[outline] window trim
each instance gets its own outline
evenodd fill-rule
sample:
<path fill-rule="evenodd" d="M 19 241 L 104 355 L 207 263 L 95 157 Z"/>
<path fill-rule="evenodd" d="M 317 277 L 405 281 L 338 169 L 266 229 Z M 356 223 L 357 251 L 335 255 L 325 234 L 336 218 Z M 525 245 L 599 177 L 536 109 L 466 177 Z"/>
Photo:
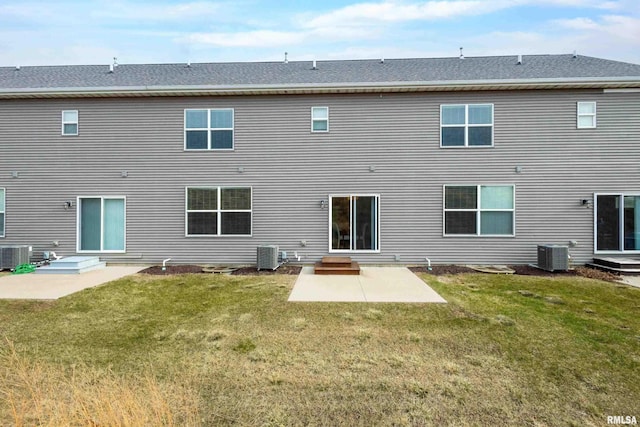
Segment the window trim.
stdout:
<path fill-rule="evenodd" d="M 61 115 L 61 136 L 79 136 L 79 110 L 62 110 Z M 76 133 L 69 133 L 65 132 L 65 125 L 70 124 L 76 124 Z M 65 113 L 75 113 L 76 116 L 75 121 L 65 121 Z"/>
<path fill-rule="evenodd" d="M 516 237 L 516 184 L 492 183 L 490 184 L 447 184 L 443 185 L 442 200 L 442 207 L 443 211 L 442 222 L 442 233 L 443 237 L 467 237 L 490 238 L 512 238 Z M 481 209 L 481 187 L 512 187 L 513 207 L 510 209 Z M 512 212 L 512 229 L 514 231 L 510 234 L 481 234 L 481 212 Z M 476 233 L 472 234 L 446 234 L 446 212 L 476 212 Z M 476 187 L 476 208 L 472 209 L 463 209 L 451 208 L 447 209 L 445 206 L 446 200 L 446 187 Z"/>
<path fill-rule="evenodd" d="M 439 135 L 440 143 L 440 148 L 451 149 L 460 149 L 469 148 L 473 149 L 480 148 L 489 148 L 494 147 L 495 141 L 494 142 L 495 114 L 495 107 L 493 103 L 471 103 L 465 104 L 459 103 L 461 104 L 440 104 L 440 131 Z M 469 124 L 469 106 L 491 106 L 491 145 L 469 145 L 469 127 L 486 127 L 490 124 Z M 443 146 L 442 129 L 447 127 L 454 128 L 464 127 L 465 135 L 465 144 L 460 146 L 444 145 Z M 465 109 L 465 124 L 448 124 L 450 125 L 443 124 L 443 107 L 459 107 L 464 105 Z"/>
<path fill-rule="evenodd" d="M 184 111 L 184 121 L 183 125 L 184 135 L 184 151 L 235 151 L 235 108 L 186 108 Z M 230 130 L 232 133 L 232 148 L 212 148 L 211 132 L 215 130 Z M 230 128 L 211 128 L 211 111 L 231 111 L 232 127 Z M 207 128 L 191 128 L 187 129 L 187 111 L 207 111 Z M 207 148 L 187 148 L 187 131 L 207 131 Z"/>
<path fill-rule="evenodd" d="M 576 105 L 576 129 L 593 129 L 597 128 L 597 105 L 596 101 L 578 101 Z M 583 104 L 593 104 L 593 113 L 580 113 L 580 106 Z M 588 126 L 582 126 L 580 123 L 580 117 L 592 117 L 592 125 Z"/>
<path fill-rule="evenodd" d="M 213 186 L 194 185 L 185 187 L 185 199 L 184 203 L 185 215 L 185 237 L 192 238 L 219 238 L 236 237 L 249 238 L 253 236 L 253 186 L 247 186 L 231 185 Z M 251 213 L 250 230 L 249 234 L 222 234 L 222 212 L 247 212 Z M 189 234 L 189 212 L 213 212 L 217 214 L 217 225 L 216 223 L 217 234 Z M 213 210 L 188 210 L 188 193 L 189 189 L 198 189 L 217 190 L 217 209 Z M 223 189 L 250 189 L 250 197 L 251 209 L 242 209 L 222 210 L 221 195 Z"/>
<path fill-rule="evenodd" d="M 6 188 L 2 187 L 0 187 L 0 191 L 2 194 L 2 206 L 5 206 L 4 207 L 1 211 L 0 209 L 0 214 L 2 214 L 2 224 L 1 222 L 2 227 L 0 231 L 0 238 L 5 238 L 6 236 Z"/>
<path fill-rule="evenodd" d="M 330 126 L 329 119 L 329 106 L 312 106 L 311 109 L 311 133 L 329 133 Z M 314 111 L 317 110 L 322 109 L 326 110 L 326 118 L 314 118 Z M 314 122 L 326 122 L 326 130 L 314 130 Z"/>
<path fill-rule="evenodd" d="M 127 200 L 126 196 L 120 196 L 116 195 L 112 196 L 104 196 L 87 195 L 83 196 L 77 196 L 76 201 L 76 253 L 115 253 L 126 253 L 127 247 Z M 86 250 L 81 249 L 81 217 L 80 213 L 81 199 L 101 199 L 100 228 L 100 250 Z M 104 238 L 103 234 L 104 230 L 104 200 L 123 200 L 124 217 L 123 230 L 123 250 L 104 250 Z"/>

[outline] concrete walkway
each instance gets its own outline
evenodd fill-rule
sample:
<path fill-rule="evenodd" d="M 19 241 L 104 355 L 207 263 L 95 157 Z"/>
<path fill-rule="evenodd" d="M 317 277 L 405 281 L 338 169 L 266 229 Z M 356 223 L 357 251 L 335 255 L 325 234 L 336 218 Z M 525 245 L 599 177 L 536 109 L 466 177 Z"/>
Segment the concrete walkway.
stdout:
<path fill-rule="evenodd" d="M 422 280 L 405 267 L 362 267 L 360 276 L 315 275 L 312 267 L 304 267 L 296 281 L 288 301 L 342 302 L 393 302 L 416 303 L 445 303 L 447 302 Z"/>
<path fill-rule="evenodd" d="M 138 272 L 147 267 L 141 266 L 112 266 L 79 274 L 37 274 L 32 273 L 16 275 L 12 274 L 0 277 L 0 299 L 31 299 L 46 300 L 57 299 L 84 289 L 97 286 Z"/>
<path fill-rule="evenodd" d="M 628 276 L 621 276 L 619 281 L 622 283 L 638 288 L 640 288 L 640 276 L 630 276 L 626 275 Z"/>

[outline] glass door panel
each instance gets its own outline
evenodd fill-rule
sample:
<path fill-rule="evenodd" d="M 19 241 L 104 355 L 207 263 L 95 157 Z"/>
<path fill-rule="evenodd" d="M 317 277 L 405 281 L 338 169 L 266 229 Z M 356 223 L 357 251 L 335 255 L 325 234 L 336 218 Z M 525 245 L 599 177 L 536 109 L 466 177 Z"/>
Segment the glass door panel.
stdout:
<path fill-rule="evenodd" d="M 103 238 L 103 250 L 110 251 L 110 250 L 121 251 L 125 249 L 124 241 L 125 219 L 124 199 L 104 199 Z"/>
<path fill-rule="evenodd" d="M 624 250 L 640 250 L 640 196 L 624 196 Z"/>
<path fill-rule="evenodd" d="M 350 197 L 333 197 L 331 201 L 331 209 L 332 229 L 331 250 L 350 250 L 351 234 L 351 218 Z"/>
<path fill-rule="evenodd" d="M 377 208 L 376 197 L 372 196 L 354 196 L 354 202 L 355 208 L 354 219 L 355 249 L 360 250 L 376 250 Z"/>
<path fill-rule="evenodd" d="M 90 250 L 98 251 L 100 250 L 101 238 L 101 198 L 84 198 L 80 200 L 80 250 L 92 251 Z"/>

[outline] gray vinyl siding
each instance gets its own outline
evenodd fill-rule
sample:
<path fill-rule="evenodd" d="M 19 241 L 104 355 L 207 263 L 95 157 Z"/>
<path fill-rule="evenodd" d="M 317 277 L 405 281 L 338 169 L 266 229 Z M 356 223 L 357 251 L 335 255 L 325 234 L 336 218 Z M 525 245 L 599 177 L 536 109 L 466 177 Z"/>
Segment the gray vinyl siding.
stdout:
<path fill-rule="evenodd" d="M 52 250 L 66 256 L 76 253 L 77 196 L 126 196 L 126 254 L 101 254 L 102 259 L 132 262 L 158 262 L 167 257 L 182 263 L 254 263 L 257 244 L 276 244 L 291 254 L 296 250 L 304 262 L 312 262 L 329 253 L 329 209 L 320 206 L 332 194 L 380 194 L 380 254 L 352 254 L 353 258 L 366 263 L 393 263 L 397 254 L 401 263 L 422 263 L 427 256 L 435 263 L 535 263 L 537 244 L 579 242 L 570 252 L 576 264 L 593 258 L 593 208 L 580 206 L 580 199 L 592 200 L 595 192 L 640 192 L 640 104 L 637 93 L 604 93 L 595 90 L 569 91 L 523 91 L 221 97 L 0 100 L 0 188 L 6 188 L 6 237 L 0 239 L 0 244 L 32 244 L 36 250 Z M 443 186 L 449 184 L 515 184 L 515 237 L 443 237 Z M 185 186 L 250 186 L 253 190 L 252 237 L 185 237 Z M 494 147 L 455 149 L 440 148 L 440 104 L 494 103 Z M 184 151 L 184 110 L 191 108 L 234 108 L 234 151 Z M 597 129 L 576 129 L 576 102 L 597 101 Z M 330 133 L 310 132 L 312 106 L 329 106 Z M 60 136 L 61 110 L 79 110 L 79 136 Z M 66 200 L 74 201 L 72 209 L 64 210 Z M 19 178 L 11 178 L 11 171 L 19 171 Z"/>

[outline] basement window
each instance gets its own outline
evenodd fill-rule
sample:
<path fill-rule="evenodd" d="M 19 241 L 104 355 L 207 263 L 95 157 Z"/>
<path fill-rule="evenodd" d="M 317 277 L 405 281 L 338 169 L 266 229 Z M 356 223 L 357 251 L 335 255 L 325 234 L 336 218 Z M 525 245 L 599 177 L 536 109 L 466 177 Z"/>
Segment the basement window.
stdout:
<path fill-rule="evenodd" d="M 77 110 L 67 110 L 62 112 L 62 136 L 74 136 L 78 135 L 78 129 L 79 115 Z"/>

